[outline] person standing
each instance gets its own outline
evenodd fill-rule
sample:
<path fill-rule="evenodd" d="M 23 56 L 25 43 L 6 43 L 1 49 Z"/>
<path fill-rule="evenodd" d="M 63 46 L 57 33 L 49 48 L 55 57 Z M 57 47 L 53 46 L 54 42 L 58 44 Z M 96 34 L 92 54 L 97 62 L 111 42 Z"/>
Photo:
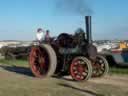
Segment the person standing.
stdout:
<path fill-rule="evenodd" d="M 45 38 L 45 32 L 42 28 L 38 28 L 37 31 L 36 35 L 36 39 L 40 44 Z"/>
<path fill-rule="evenodd" d="M 48 30 L 46 30 L 45 39 L 46 42 L 50 42 L 50 31 Z"/>

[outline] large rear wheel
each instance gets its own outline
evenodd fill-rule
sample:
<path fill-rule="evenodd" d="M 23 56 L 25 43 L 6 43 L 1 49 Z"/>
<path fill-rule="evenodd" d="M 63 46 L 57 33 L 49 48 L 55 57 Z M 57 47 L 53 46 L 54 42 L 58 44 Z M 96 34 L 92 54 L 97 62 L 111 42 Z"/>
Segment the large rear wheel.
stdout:
<path fill-rule="evenodd" d="M 33 46 L 31 49 L 31 51 L 29 57 L 29 61 L 30 67 L 32 71 L 32 72 L 36 77 L 40 77 L 41 79 L 41 77 L 52 76 L 54 73 L 56 69 L 57 59 L 56 55 L 53 49 L 50 45 L 46 44 L 43 44 L 39 46 Z"/>
<path fill-rule="evenodd" d="M 92 67 L 91 63 L 87 58 L 80 56 L 81 57 L 77 57 L 74 59 L 73 60 L 70 66 L 70 73 L 73 79 L 77 81 L 80 81 L 87 80 L 91 77 L 92 73 Z"/>

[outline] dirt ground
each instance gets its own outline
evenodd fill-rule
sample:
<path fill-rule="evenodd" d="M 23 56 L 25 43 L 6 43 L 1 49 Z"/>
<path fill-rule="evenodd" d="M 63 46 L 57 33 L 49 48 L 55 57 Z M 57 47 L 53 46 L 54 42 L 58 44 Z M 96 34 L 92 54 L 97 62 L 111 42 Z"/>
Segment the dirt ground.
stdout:
<path fill-rule="evenodd" d="M 56 78 L 54 77 L 42 79 L 34 77 L 29 69 L 30 68 L 24 67 L 12 66 L 0 65 L 0 96 L 128 96 L 128 76 L 126 75 L 120 75 L 110 74 L 104 77 L 100 78 L 91 78 L 90 80 L 82 82 L 74 82 L 70 76 L 68 76 L 61 78 Z"/>

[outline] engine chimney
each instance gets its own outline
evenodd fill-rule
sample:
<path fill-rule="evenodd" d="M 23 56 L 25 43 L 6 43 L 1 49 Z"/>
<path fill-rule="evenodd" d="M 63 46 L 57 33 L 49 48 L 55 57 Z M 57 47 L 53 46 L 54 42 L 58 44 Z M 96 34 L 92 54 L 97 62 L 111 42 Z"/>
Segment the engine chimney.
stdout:
<path fill-rule="evenodd" d="M 92 43 L 92 39 L 91 28 L 91 16 L 85 16 L 86 28 L 87 40 L 90 45 Z"/>

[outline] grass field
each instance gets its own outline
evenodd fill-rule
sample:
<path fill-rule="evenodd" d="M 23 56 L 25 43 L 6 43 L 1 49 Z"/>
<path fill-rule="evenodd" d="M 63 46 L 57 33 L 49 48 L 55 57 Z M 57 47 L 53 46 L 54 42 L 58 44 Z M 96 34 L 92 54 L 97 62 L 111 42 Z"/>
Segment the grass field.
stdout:
<path fill-rule="evenodd" d="M 11 65 L 20 66 L 24 66 L 28 67 L 29 65 L 28 66 L 28 62 L 29 61 L 20 59 L 18 60 L 10 60 L 0 59 L 0 63 L 2 64 Z"/>
<path fill-rule="evenodd" d="M 68 77 L 60 78 L 44 78 L 46 79 L 35 78 L 32 74 L 28 66 L 28 64 L 27 60 L 6 60 L 2 59 L 1 61 L 0 59 L 0 86 L 0 96 L 127 96 L 128 92 L 128 83 L 127 85 L 128 78 L 127 73 L 128 75 L 128 71 L 125 67 L 125 69 L 119 68 L 110 68 L 110 74 L 112 75 L 102 78 L 93 78 L 87 81 L 83 82 L 75 82 L 71 80 L 73 79 Z"/>
<path fill-rule="evenodd" d="M 128 66 L 127 68 L 117 67 L 110 67 L 110 73 L 113 74 L 128 74 Z"/>
<path fill-rule="evenodd" d="M 19 60 L 21 59 L 17 60 L 9 60 L 1 59 L 0 62 L 2 64 L 13 65 L 17 66 L 21 66 L 28 67 L 29 65 L 28 66 L 28 61 L 26 60 Z M 128 67 L 110 67 L 110 71 L 109 69 L 110 74 L 128 74 Z"/>

